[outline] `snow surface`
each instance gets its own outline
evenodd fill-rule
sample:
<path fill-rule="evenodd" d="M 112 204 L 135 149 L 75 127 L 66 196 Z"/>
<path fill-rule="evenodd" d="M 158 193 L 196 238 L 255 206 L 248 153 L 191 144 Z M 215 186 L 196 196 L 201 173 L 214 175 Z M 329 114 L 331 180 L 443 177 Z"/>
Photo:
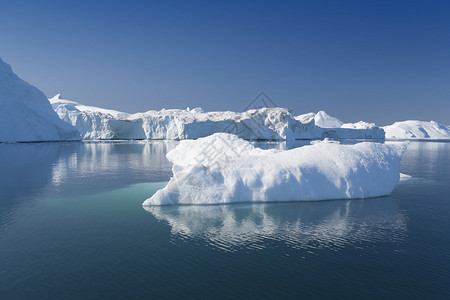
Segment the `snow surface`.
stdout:
<path fill-rule="evenodd" d="M 145 205 L 200 204 L 218 204 L 240 202 L 293 201 L 319 200 L 346 198 L 362 198 L 389 195 L 399 180 L 400 161 L 407 144 L 401 143 L 361 143 L 354 145 L 344 145 L 333 143 L 319 143 L 285 151 L 272 149 L 264 150 L 255 147 L 248 142 L 230 134 L 218 133 L 205 138 L 183 141 L 173 150 L 168 153 L 167 157 L 173 164 L 173 176 L 166 187 L 160 190 L 142 204 Z"/>
<path fill-rule="evenodd" d="M 80 136 L 77 130 L 72 126 L 61 120 L 52 108 L 46 96 L 38 89 L 20 78 L 13 72 L 11 67 L 0 58 L 0 142 L 17 142 L 40 141 L 80 140 Z"/>
<path fill-rule="evenodd" d="M 450 139 L 450 126 L 443 125 L 433 121 L 428 122 L 424 121 L 410 120 L 409 121 L 397 122 L 391 125 L 383 127 L 386 133 L 386 138 L 389 139 Z"/>

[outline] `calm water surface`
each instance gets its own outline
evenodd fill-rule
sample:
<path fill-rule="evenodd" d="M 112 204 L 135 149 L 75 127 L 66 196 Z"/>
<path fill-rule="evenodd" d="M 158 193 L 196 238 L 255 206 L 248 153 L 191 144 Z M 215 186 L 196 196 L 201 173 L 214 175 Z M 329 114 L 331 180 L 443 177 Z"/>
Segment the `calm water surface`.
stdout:
<path fill-rule="evenodd" d="M 0 144 L 0 299 L 68 299 L 197 298 L 292 298 L 321 296 L 330 298 L 349 297 L 439 299 L 450 298 L 450 143 L 411 142 L 402 162 L 402 172 L 413 177 L 399 183 L 391 196 L 371 199 L 289 203 L 221 205 L 217 206 L 141 207 L 142 202 L 165 185 L 171 175 L 171 167 L 165 157 L 166 152 L 176 146 L 175 142 L 152 142 Z M 281 146 L 276 144 L 258 144 L 266 148 Z"/>

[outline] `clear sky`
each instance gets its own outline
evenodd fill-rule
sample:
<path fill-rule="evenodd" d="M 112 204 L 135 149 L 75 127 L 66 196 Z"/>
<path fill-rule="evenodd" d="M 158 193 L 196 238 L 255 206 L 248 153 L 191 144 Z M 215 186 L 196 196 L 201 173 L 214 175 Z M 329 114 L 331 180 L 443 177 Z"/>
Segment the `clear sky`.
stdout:
<path fill-rule="evenodd" d="M 0 56 L 11 65 L 17 74 L 39 88 L 50 97 L 59 92 L 66 98 L 88 104 L 130 112 L 167 108 L 202 107 L 206 110 L 242 110 L 260 91 L 264 91 L 280 106 L 292 108 L 295 114 L 321 110 L 348 122 L 364 120 L 384 125 L 399 120 L 413 119 L 430 120 L 450 124 L 450 1 L 443 0 L 403 1 L 390 0 L 274 1 L 45 1 L 0 0 Z"/>

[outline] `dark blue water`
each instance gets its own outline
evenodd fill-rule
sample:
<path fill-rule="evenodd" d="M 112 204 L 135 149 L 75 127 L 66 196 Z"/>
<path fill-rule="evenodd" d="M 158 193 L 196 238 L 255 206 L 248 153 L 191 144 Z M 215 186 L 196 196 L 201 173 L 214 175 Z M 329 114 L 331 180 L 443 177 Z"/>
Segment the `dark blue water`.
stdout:
<path fill-rule="evenodd" d="M 364 200 L 345 200 L 299 203 L 247 204 L 216 206 L 154 207 L 144 209 L 140 204 L 164 185 L 171 175 L 170 166 L 164 154 L 176 145 L 171 142 L 137 142 L 133 143 L 57 143 L 0 145 L 0 299 L 55 299 L 210 298 L 301 298 L 319 296 L 330 298 L 449 298 L 450 291 L 450 143 L 412 142 L 402 162 L 402 172 L 413 176 L 399 183 L 391 196 Z"/>

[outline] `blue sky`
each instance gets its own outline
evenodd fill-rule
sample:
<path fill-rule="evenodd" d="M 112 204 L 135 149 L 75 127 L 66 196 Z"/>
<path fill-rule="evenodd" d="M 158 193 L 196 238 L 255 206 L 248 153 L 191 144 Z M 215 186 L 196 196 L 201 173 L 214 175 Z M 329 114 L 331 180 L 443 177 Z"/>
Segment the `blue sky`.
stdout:
<path fill-rule="evenodd" d="M 135 1 L 0 1 L 0 56 L 13 67 L 14 71 L 50 96 L 60 92 L 67 98 L 88 104 L 132 112 L 166 108 L 202 107 L 206 110 L 242 110 L 260 91 L 264 91 L 280 106 L 292 108 L 295 114 L 321 110 L 348 122 L 363 120 L 375 122 L 382 125 L 405 119 L 435 120 L 450 125 L 450 1 L 382 1 L 359 0 L 355 1 Z"/>

